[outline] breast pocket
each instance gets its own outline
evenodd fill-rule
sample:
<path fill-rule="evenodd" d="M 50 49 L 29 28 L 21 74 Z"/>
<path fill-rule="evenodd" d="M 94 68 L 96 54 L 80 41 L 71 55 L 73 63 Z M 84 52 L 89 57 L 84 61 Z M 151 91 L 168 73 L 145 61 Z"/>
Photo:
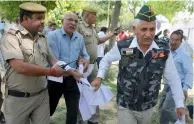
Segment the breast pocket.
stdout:
<path fill-rule="evenodd" d="M 27 46 L 23 45 L 20 46 L 20 47 L 24 57 L 24 61 L 27 62 L 33 63 L 33 49 Z"/>
<path fill-rule="evenodd" d="M 85 45 L 88 46 L 92 44 L 92 33 L 90 32 L 84 32 L 84 37 Z"/>
<path fill-rule="evenodd" d="M 41 57 L 40 60 L 42 61 L 38 62 L 41 64 L 39 65 L 46 66 L 48 65 L 47 57 L 48 59 L 48 54 L 46 49 L 40 49 L 39 51 L 41 55 L 39 56 Z"/>

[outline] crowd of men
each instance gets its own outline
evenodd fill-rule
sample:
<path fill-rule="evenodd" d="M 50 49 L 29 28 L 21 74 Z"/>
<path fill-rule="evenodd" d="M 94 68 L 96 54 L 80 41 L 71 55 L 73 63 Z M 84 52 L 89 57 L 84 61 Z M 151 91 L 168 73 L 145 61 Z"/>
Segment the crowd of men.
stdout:
<path fill-rule="evenodd" d="M 171 33 L 169 38 L 169 30 L 164 30 L 164 37 L 155 39 L 156 27 L 156 18 L 151 6 L 144 5 L 136 16 L 132 26 L 134 35 L 130 37 L 122 38 L 108 53 L 104 52 L 106 41 L 120 33 L 118 30 L 107 33 L 108 28 L 102 27 L 99 33 L 93 25 L 96 23 L 97 15 L 97 10 L 90 7 L 83 8 L 82 17 L 82 21 L 79 21 L 77 15 L 73 12 L 66 12 L 61 20 L 62 28 L 56 29 L 57 25 L 53 22 L 49 22 L 48 26 L 44 27 L 44 21 L 46 8 L 39 4 L 27 2 L 19 6 L 20 9 L 19 24 L 9 30 L 2 35 L 0 46 L 2 55 L 1 60 L 2 69 L 5 73 L 4 77 L 5 87 L 5 96 L 2 108 L 3 112 L 0 113 L 0 120 L 6 122 L 6 124 L 24 124 L 28 123 L 35 124 L 49 124 L 50 118 L 54 113 L 61 97 L 63 95 L 67 109 L 66 118 L 66 124 L 82 124 L 83 122 L 79 112 L 79 103 L 80 93 L 77 84 L 83 75 L 77 70 L 79 63 L 83 63 L 86 72 L 90 63 L 95 65 L 87 80 L 98 90 L 104 77 L 106 72 L 113 61 L 119 61 L 119 70 L 117 80 L 117 99 L 118 113 L 117 111 L 118 124 L 147 124 L 152 116 L 153 108 L 157 103 L 162 78 L 164 79 L 165 87 L 163 90 L 163 94 L 160 100 L 159 111 L 159 120 L 160 124 L 166 124 L 170 122 L 183 121 L 183 117 L 185 113 L 185 106 L 184 102 L 188 97 L 188 90 L 192 88 L 193 80 L 192 57 L 184 49 L 182 43 L 184 37 L 182 30 L 178 30 Z M 99 124 L 99 107 L 97 107 L 96 112 L 87 122 L 89 124 Z M 56 65 L 57 61 L 63 61 L 68 64 L 71 68 L 66 70 Z M 63 77 L 63 82 L 60 83 L 46 79 L 47 76 Z M 188 118 L 193 116 L 186 116 Z"/>

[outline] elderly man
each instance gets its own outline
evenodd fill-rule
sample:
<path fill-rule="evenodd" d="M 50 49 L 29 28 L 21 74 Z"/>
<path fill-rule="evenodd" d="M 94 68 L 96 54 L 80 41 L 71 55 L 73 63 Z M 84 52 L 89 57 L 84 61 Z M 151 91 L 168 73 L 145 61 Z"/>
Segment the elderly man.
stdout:
<path fill-rule="evenodd" d="M 64 16 L 62 20 L 63 27 L 54 31 L 50 32 L 49 33 L 47 38 L 48 40 L 49 46 L 58 60 L 64 61 L 67 63 L 71 63 L 70 65 L 71 67 L 76 69 L 77 67 L 77 63 L 73 61 L 78 60 L 79 59 L 77 58 L 81 56 L 84 60 L 86 70 L 89 63 L 89 55 L 87 54 L 84 42 L 83 36 L 79 34 L 79 33 L 75 31 L 78 23 L 78 19 L 76 15 L 72 12 L 69 12 L 64 14 Z M 49 86 L 48 84 L 49 89 L 50 105 L 50 110 L 51 116 L 52 116 L 62 95 L 64 95 L 67 110 L 66 119 L 66 124 L 76 124 L 78 109 L 80 95 L 78 87 L 75 79 L 71 76 L 65 76 L 63 80 L 63 83 L 58 83 L 53 81 L 49 81 Z"/>
<path fill-rule="evenodd" d="M 81 74 L 77 73 L 72 70 L 65 71 L 56 65 L 54 68 L 50 68 L 44 67 L 48 62 L 51 66 L 55 64 L 57 60 L 53 55 L 48 47 L 47 42 L 44 35 L 39 33 L 43 30 L 44 24 L 44 20 L 46 8 L 39 4 L 27 2 L 20 5 L 20 17 L 21 25 L 12 29 L 5 33 L 1 40 L 1 49 L 3 57 L 5 61 L 5 66 L 6 72 L 5 76 L 6 80 L 5 91 L 5 97 L 3 105 L 3 111 L 5 115 L 6 124 L 25 124 L 31 120 L 31 124 L 49 124 L 50 111 L 49 110 L 49 99 L 47 87 L 47 83 L 46 76 L 61 76 L 67 74 L 78 75 L 76 76 L 81 77 Z"/>
<path fill-rule="evenodd" d="M 140 10 L 136 17 L 133 26 L 133 30 L 136 37 L 120 41 L 109 51 L 101 61 L 100 66 L 97 77 L 91 84 L 97 88 L 99 87 L 111 62 L 119 60 L 119 69 L 117 89 L 118 89 L 117 99 L 118 107 L 118 124 L 146 124 L 151 117 L 153 112 L 153 107 L 157 104 L 157 100 L 161 83 L 162 75 L 167 80 L 170 87 L 172 89 L 173 97 L 174 98 L 177 110 L 177 114 L 180 120 L 184 112 L 184 98 L 183 93 L 181 89 L 181 83 L 179 78 L 177 72 L 176 68 L 173 62 L 172 54 L 170 52 L 167 45 L 162 43 L 157 45 L 154 40 L 156 26 L 155 22 L 156 18 L 152 9 L 150 6 L 144 5 Z"/>
<path fill-rule="evenodd" d="M 91 64 L 95 62 L 97 58 L 97 45 L 101 44 L 105 42 L 110 38 L 118 34 L 117 32 L 108 34 L 104 37 L 99 38 L 96 30 L 94 26 L 93 26 L 96 22 L 96 18 L 97 10 L 93 8 L 89 7 L 85 7 L 84 9 L 83 7 L 82 18 L 83 18 L 82 22 L 79 23 L 77 30 L 79 33 L 83 35 L 85 43 L 86 49 L 90 57 L 90 62 Z M 88 124 L 98 124 L 99 120 L 99 109 L 97 106 L 97 111 L 95 115 L 89 120 Z M 96 62 L 94 67 L 94 68 L 91 74 L 88 78 L 88 79 L 90 82 L 96 78 L 98 68 Z"/>
<path fill-rule="evenodd" d="M 181 83 L 182 85 L 185 98 L 185 100 L 187 99 L 188 95 L 187 91 L 192 88 L 193 80 L 193 74 L 192 61 L 192 57 L 187 53 L 185 51 L 182 45 L 181 46 L 182 42 L 183 34 L 181 31 L 178 30 L 173 32 L 172 33 L 170 37 L 170 44 L 173 57 L 179 76 L 181 80 Z M 167 124 L 170 122 L 176 123 L 177 117 L 175 110 L 175 102 L 172 97 L 172 91 L 168 84 L 168 83 L 165 79 L 165 86 L 163 90 L 163 94 L 160 101 L 159 112 L 159 116 L 160 124 Z"/>

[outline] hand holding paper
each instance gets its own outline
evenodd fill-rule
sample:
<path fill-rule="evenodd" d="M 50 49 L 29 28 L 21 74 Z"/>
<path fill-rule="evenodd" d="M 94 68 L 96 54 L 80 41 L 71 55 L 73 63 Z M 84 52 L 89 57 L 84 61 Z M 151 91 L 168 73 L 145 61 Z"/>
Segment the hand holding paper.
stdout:
<path fill-rule="evenodd" d="M 65 73 L 71 75 L 77 80 L 79 80 L 82 76 L 83 78 L 83 75 L 74 69 L 72 68 L 64 62 L 62 61 L 58 61 L 53 67 L 56 71 L 57 76 L 62 76 L 60 77 L 56 78 L 58 77 L 48 76 L 48 80 L 50 80 L 61 83 L 63 82 L 63 77 L 61 77 L 65 75 Z M 63 69 L 62 70 L 61 66 L 65 65 Z"/>
<path fill-rule="evenodd" d="M 101 84 L 102 78 L 97 77 L 96 79 L 91 82 L 91 85 L 95 87 L 96 89 L 97 90 L 98 90 Z"/>
<path fill-rule="evenodd" d="M 185 114 L 183 114 L 181 118 L 183 119 L 181 120 L 178 119 L 174 124 L 186 124 L 185 119 Z"/>
<path fill-rule="evenodd" d="M 177 115 L 179 120 L 182 120 L 182 116 L 183 116 L 185 112 L 185 108 L 177 108 L 176 111 Z"/>
<path fill-rule="evenodd" d="M 80 98 L 79 107 L 82 118 L 84 121 L 89 119 L 93 116 L 92 115 L 96 113 L 96 107 L 100 105 L 105 106 L 103 105 L 107 105 L 109 101 L 113 98 L 114 94 L 112 93 L 110 89 L 104 86 L 101 86 L 97 91 L 93 91 L 95 90 L 95 87 L 91 86 L 92 85 L 88 82 L 87 77 L 88 76 L 90 75 L 93 69 L 94 65 L 95 64 L 90 64 L 88 69 L 87 72 L 84 73 L 84 78 L 82 78 L 80 79 L 80 83 L 78 83 L 78 87 L 80 92 Z M 84 67 L 84 66 L 82 63 L 80 66 L 79 64 L 79 69 L 80 73 L 83 73 Z"/>

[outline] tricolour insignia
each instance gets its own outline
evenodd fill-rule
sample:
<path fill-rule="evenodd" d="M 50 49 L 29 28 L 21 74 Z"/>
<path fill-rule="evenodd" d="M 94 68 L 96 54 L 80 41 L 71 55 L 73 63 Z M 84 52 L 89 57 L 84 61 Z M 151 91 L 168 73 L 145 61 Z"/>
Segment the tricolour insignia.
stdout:
<path fill-rule="evenodd" d="M 121 51 L 121 55 L 128 55 L 126 56 L 131 55 L 133 54 L 133 49 L 129 48 L 122 48 Z"/>

